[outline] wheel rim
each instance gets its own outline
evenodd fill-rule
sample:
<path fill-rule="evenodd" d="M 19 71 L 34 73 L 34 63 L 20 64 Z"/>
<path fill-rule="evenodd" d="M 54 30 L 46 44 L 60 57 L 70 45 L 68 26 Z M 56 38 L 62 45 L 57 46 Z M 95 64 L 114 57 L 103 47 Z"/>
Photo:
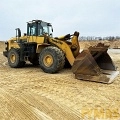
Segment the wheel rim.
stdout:
<path fill-rule="evenodd" d="M 15 63 L 16 58 L 15 54 L 11 54 L 10 59 L 11 62 L 14 63 Z"/>
<path fill-rule="evenodd" d="M 45 66 L 50 67 L 53 63 L 53 57 L 50 55 L 46 55 L 43 59 L 43 61 L 45 65 Z"/>

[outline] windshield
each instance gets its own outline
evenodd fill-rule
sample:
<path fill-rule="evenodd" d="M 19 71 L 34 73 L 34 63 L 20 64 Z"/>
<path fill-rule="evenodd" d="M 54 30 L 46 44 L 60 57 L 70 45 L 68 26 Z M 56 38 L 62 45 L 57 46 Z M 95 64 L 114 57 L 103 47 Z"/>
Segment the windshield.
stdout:
<path fill-rule="evenodd" d="M 42 23 L 38 24 L 38 35 L 48 34 L 48 35 L 52 37 L 52 27 L 49 23 L 41 22 Z"/>

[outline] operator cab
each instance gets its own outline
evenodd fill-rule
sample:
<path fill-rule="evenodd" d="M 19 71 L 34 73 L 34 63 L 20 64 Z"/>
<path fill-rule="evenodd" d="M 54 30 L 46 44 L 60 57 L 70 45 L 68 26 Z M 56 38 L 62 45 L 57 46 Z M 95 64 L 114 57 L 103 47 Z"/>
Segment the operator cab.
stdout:
<path fill-rule="evenodd" d="M 52 37 L 52 35 L 53 29 L 51 24 L 43 21 L 41 20 L 32 20 L 32 21 L 27 23 L 27 36 L 43 36 L 45 34 L 51 37 Z"/>

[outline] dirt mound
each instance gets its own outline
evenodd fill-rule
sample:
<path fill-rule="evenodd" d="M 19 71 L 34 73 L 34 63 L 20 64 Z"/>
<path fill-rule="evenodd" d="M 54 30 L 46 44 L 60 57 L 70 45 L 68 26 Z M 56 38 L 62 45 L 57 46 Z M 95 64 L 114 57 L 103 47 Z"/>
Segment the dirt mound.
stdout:
<path fill-rule="evenodd" d="M 0 52 L 2 52 L 5 48 L 4 42 L 5 44 L 5 42 L 0 41 Z"/>
<path fill-rule="evenodd" d="M 120 41 L 118 40 L 119 41 L 114 40 L 116 41 L 110 41 L 104 40 L 102 41 L 80 41 L 80 45 L 81 49 L 85 49 L 84 48 L 86 49 L 91 46 L 93 46 L 101 42 L 102 43 L 103 43 L 110 46 L 109 48 L 113 48 L 117 49 L 120 48 Z"/>
<path fill-rule="evenodd" d="M 117 49 L 119 48 L 120 50 L 120 40 L 116 41 L 118 40 L 114 41 L 110 41 L 109 44 L 110 42 L 110 48 L 114 48 Z"/>

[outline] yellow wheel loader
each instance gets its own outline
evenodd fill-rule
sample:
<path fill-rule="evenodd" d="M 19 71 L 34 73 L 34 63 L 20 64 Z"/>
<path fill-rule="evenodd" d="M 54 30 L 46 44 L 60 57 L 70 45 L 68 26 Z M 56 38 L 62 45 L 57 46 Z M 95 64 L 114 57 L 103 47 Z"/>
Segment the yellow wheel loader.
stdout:
<path fill-rule="evenodd" d="M 16 29 L 16 37 L 12 38 L 5 43 L 6 45 L 5 51 L 3 51 L 3 55 L 7 57 L 9 66 L 13 68 L 17 68 L 22 67 L 25 65 L 26 61 L 30 61 L 33 65 L 39 65 L 42 70 L 47 73 L 56 73 L 63 69 L 65 65 L 67 62 L 72 66 L 72 70 L 75 75 L 76 78 L 82 80 L 86 80 L 99 82 L 106 83 L 111 83 L 118 74 L 119 73 L 114 65 L 111 58 L 110 57 L 107 52 L 109 46 L 105 46 L 104 44 L 99 44 L 93 47 L 91 47 L 87 50 L 83 50 L 80 54 L 80 48 L 78 39 L 79 35 L 79 32 L 74 32 L 74 34 L 72 35 L 68 34 L 64 36 L 60 37 L 53 37 L 52 35 L 53 29 L 51 24 L 43 21 L 41 20 L 33 20 L 27 23 L 27 33 L 24 33 L 23 37 L 22 35 L 21 37 L 21 32 L 19 28 Z"/>

